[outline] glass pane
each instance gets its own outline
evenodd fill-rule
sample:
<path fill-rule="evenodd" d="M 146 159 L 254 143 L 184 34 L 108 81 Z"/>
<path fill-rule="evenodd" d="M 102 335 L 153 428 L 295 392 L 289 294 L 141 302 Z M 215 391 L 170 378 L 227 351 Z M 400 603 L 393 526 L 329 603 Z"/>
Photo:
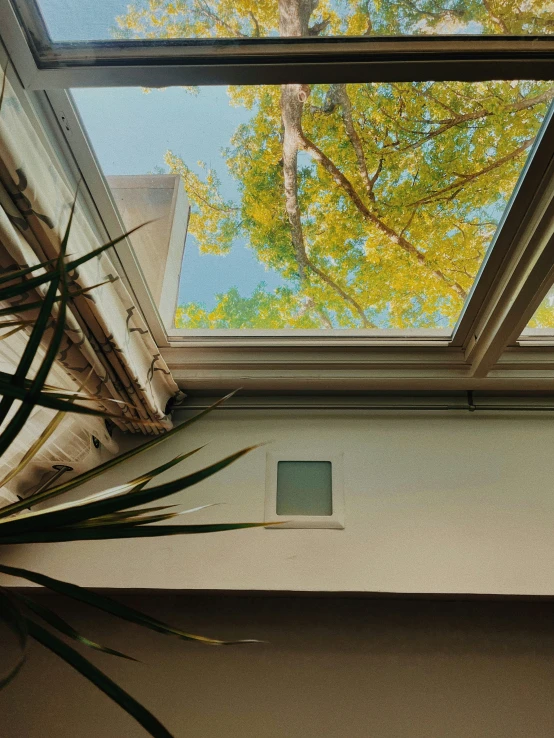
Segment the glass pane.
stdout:
<path fill-rule="evenodd" d="M 277 484 L 277 502 L 276 509 L 277 515 L 312 516 L 332 516 L 332 463 L 325 461 L 279 461 L 278 465 Z"/>
<path fill-rule="evenodd" d="M 551 0 L 323 0 L 308 3 L 303 0 L 139 0 L 130 4 L 128 0 L 96 0 L 92 3 L 81 0 L 37 0 L 53 41 L 81 41 L 120 38 L 162 39 L 167 38 L 240 38 L 285 36 L 292 37 L 451 34 L 523 35 L 528 34 L 550 34 L 554 27 L 554 6 Z"/>
<path fill-rule="evenodd" d="M 526 329 L 526 333 L 530 329 L 535 333 L 542 333 L 549 336 L 554 334 L 554 286 L 546 296 L 530 321 Z"/>
<path fill-rule="evenodd" d="M 552 82 L 492 81 L 475 83 L 443 82 L 217 87 L 147 91 L 133 88 L 75 90 L 75 99 L 105 175 L 179 175 L 191 207 L 175 324 L 182 329 L 327 330 L 408 330 L 449 332 L 459 316 L 554 94 Z M 130 228 L 138 224 L 136 219 L 125 224 Z"/>

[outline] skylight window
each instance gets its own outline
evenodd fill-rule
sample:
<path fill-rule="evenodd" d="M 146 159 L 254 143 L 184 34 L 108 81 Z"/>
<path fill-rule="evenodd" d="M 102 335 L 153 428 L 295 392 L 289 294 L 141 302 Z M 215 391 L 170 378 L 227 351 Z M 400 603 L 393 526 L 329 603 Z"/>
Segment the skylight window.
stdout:
<path fill-rule="evenodd" d="M 492 81 L 484 82 L 431 82 L 181 88 L 147 91 L 137 88 L 74 90 L 75 100 L 105 175 L 179 175 L 192 209 L 184 251 L 174 327 L 186 330 L 266 330 L 350 331 L 419 330 L 449 334 L 461 313 L 554 95 L 552 82 Z M 136 226 L 139 214 L 125 226 Z"/>
<path fill-rule="evenodd" d="M 461 34 L 494 35 L 550 34 L 554 27 L 554 10 L 551 0 L 416 0 L 400 0 L 369 3 L 352 0 L 320 0 L 312 11 L 305 2 L 305 10 L 301 14 L 280 12 L 277 0 L 264 0 L 254 3 L 247 0 L 139 0 L 129 4 L 128 0 L 108 0 L 92 3 L 63 0 L 37 0 L 51 38 L 56 42 L 100 40 L 116 37 L 149 39 L 170 38 L 251 38 L 285 36 L 321 37 L 326 36 L 398 36 L 439 34 L 448 35 Z M 296 5 L 295 0 L 280 3 L 281 8 Z"/>

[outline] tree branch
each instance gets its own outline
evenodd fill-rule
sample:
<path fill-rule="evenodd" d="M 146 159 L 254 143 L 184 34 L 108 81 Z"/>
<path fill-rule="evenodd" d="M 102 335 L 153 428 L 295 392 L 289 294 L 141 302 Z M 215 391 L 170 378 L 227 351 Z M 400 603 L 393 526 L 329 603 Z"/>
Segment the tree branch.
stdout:
<path fill-rule="evenodd" d="M 259 23 L 256 17 L 252 11 L 249 11 L 249 15 L 254 25 L 255 30 L 254 37 L 258 37 L 258 39 L 261 35 L 261 33 Z"/>
<path fill-rule="evenodd" d="M 299 318 L 303 317 L 308 311 L 312 310 L 317 313 L 319 318 L 323 324 L 327 329 L 334 329 L 330 319 L 325 310 L 325 309 L 318 305 L 315 301 L 311 296 L 306 296 L 303 305 L 298 315 Z"/>
<path fill-rule="evenodd" d="M 451 128 L 462 123 L 476 120 L 493 115 L 495 114 L 482 108 L 471 113 L 463 114 L 458 114 L 449 119 L 441 121 L 442 125 L 438 128 L 424 135 L 421 139 L 397 149 L 397 144 L 393 145 L 397 152 L 402 152 L 418 148 L 433 138 L 437 137 Z M 516 112 L 533 107 L 538 104 L 550 102 L 554 99 L 554 86 L 531 98 L 526 98 L 505 107 L 503 112 Z"/>
<path fill-rule="evenodd" d="M 346 292 L 327 274 L 313 263 L 311 260 L 307 259 L 306 263 L 308 267 L 345 300 L 358 315 L 362 322 L 364 328 L 375 328 L 376 326 L 369 321 L 364 311 L 357 301 Z"/>
<path fill-rule="evenodd" d="M 341 105 L 343 119 L 348 137 L 355 152 L 358 164 L 359 171 L 366 190 L 367 194 L 370 199 L 374 199 L 373 194 L 373 185 L 376 179 L 372 182 L 370 179 L 362 143 L 355 126 L 352 113 L 352 105 L 345 84 L 337 84 L 335 93 L 337 102 Z"/>
<path fill-rule="evenodd" d="M 350 182 L 346 177 L 327 156 L 300 131 L 301 143 L 301 148 L 315 160 L 322 165 L 335 181 L 346 193 L 365 220 L 373 224 L 382 234 L 387 236 L 390 240 L 416 259 L 418 263 L 430 271 L 434 276 L 442 281 L 464 300 L 468 294 L 459 283 L 448 278 L 443 272 L 428 263 L 426 255 L 420 251 L 402 235 L 396 233 L 392 228 L 388 226 L 377 216 L 367 208 Z"/>
<path fill-rule="evenodd" d="M 500 158 L 491 164 L 476 172 L 469 174 L 458 174 L 459 179 L 446 187 L 408 205 L 410 207 L 416 207 L 423 204 L 427 204 L 441 198 L 445 194 L 455 190 L 458 191 L 462 189 L 468 184 L 484 174 L 500 167 L 506 163 L 516 158 L 529 148 L 533 143 L 535 139 L 531 138 L 526 141 L 520 146 L 508 154 Z"/>
<path fill-rule="evenodd" d="M 285 198 L 285 205 L 291 228 L 292 241 L 301 279 L 305 279 L 305 271 L 307 266 L 324 281 L 355 309 L 362 320 L 365 327 L 370 327 L 368 319 L 359 304 L 308 258 L 304 242 L 297 189 L 298 152 L 301 148 L 325 168 L 339 186 L 344 190 L 363 217 L 396 244 L 403 249 L 463 299 L 468 295 L 458 283 L 451 280 L 440 270 L 430 265 L 425 254 L 421 252 L 403 236 L 398 234 L 367 208 L 350 182 L 328 157 L 304 135 L 302 128 L 302 110 L 310 92 L 308 85 L 286 84 L 281 87 L 281 113 L 284 131 L 283 138 L 283 163 Z M 317 4 L 318 0 L 279 0 L 280 32 L 282 36 L 307 36 L 310 16 Z"/>
<path fill-rule="evenodd" d="M 284 129 L 283 142 L 283 164 L 285 199 L 285 206 L 291 228 L 291 234 L 300 280 L 306 280 L 306 267 L 316 274 L 349 304 L 360 318 L 365 328 L 373 327 L 359 304 L 328 275 L 308 258 L 305 246 L 298 198 L 297 179 L 297 164 L 298 152 L 301 147 L 302 140 L 299 134 L 301 130 L 301 118 L 303 106 L 309 92 L 304 86 L 295 84 L 282 85 L 281 100 L 281 111 Z"/>
<path fill-rule="evenodd" d="M 492 21 L 496 23 L 500 28 L 504 34 L 509 35 L 512 33 L 502 18 L 494 15 L 490 6 L 489 0 L 482 0 L 483 4 L 489 15 Z"/>
<path fill-rule="evenodd" d="M 232 37 L 237 36 L 243 38 L 248 38 L 247 34 L 244 34 L 237 29 L 239 28 L 234 28 L 222 19 L 202 0 L 195 0 L 195 2 L 198 7 L 200 12 L 204 14 L 205 16 L 219 25 L 230 33 Z"/>

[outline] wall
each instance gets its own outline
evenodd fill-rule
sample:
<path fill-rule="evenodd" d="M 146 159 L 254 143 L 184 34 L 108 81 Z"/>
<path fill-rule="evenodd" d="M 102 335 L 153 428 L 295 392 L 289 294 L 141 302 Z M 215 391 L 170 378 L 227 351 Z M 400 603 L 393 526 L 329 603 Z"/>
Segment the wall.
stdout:
<path fill-rule="evenodd" d="M 79 649 L 157 715 L 176 738 L 399 738 L 550 738 L 554 733 L 554 632 L 553 603 L 422 602 L 288 598 L 141 595 L 123 599 L 160 618 L 201 633 L 230 638 L 252 636 L 269 640 L 267 644 L 214 648 L 179 641 L 89 613 L 74 605 L 45 600 L 82 632 L 138 658 L 139 664 Z M 31 646 L 27 662 L 16 680 L 0 693 L 0 735 L 4 738 L 143 738 L 146 733 L 84 679 L 39 646 Z"/>
<path fill-rule="evenodd" d="M 209 442 L 208 446 L 180 467 L 180 473 L 194 470 L 242 447 L 262 441 L 270 441 L 218 475 L 168 500 L 190 508 L 205 503 L 222 503 L 181 520 L 189 522 L 263 521 L 266 452 L 283 444 L 324 453 L 344 452 L 346 517 L 345 530 L 276 530 L 258 529 L 210 535 L 11 548 L 2 552 L 6 563 L 30 567 L 89 586 L 133 588 L 283 590 L 448 593 L 554 594 L 554 452 L 554 419 L 550 414 L 410 413 L 243 411 L 217 411 L 200 423 L 108 476 L 103 485 L 117 484 L 184 451 Z"/>

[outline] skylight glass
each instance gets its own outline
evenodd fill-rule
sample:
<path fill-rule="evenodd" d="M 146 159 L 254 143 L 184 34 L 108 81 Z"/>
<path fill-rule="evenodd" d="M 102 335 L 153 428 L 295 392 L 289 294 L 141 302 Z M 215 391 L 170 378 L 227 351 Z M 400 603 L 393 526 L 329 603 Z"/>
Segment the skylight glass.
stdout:
<path fill-rule="evenodd" d="M 526 329 L 526 333 L 530 330 L 535 333 L 544 333 L 550 336 L 554 335 L 554 286 L 549 292 L 531 319 Z"/>
<path fill-rule="evenodd" d="M 451 330 L 461 312 L 554 95 L 552 82 L 493 81 L 485 82 L 434 82 L 179 88 L 150 91 L 133 88 L 75 90 L 73 95 L 105 175 L 179 174 L 191 207 L 174 325 L 181 329 L 326 330 Z"/>
<path fill-rule="evenodd" d="M 476 34 L 499 35 L 550 34 L 554 27 L 554 5 L 551 0 L 389 0 L 361 2 L 357 0 L 319 0 L 311 4 L 298 0 L 212 0 L 138 0 L 132 4 L 127 0 L 96 0 L 92 3 L 81 0 L 37 0 L 53 42 L 107 40 L 115 38 L 245 38 L 287 36 L 352 36 L 444 34 Z"/>

